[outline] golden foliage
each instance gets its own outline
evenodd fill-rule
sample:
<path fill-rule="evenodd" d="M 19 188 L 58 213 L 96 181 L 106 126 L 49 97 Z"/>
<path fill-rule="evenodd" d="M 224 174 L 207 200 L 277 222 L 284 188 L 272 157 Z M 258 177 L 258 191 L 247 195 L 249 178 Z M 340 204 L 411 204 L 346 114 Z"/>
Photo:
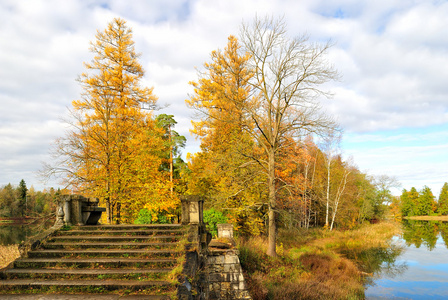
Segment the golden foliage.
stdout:
<path fill-rule="evenodd" d="M 132 31 L 123 19 L 114 19 L 103 32 L 97 31 L 96 41 L 91 43 L 91 50 L 95 55 L 91 63 L 84 63 L 88 72 L 81 74 L 79 81 L 83 89 L 82 98 L 72 102 L 73 130 L 57 142 L 59 154 L 65 157 L 63 161 L 67 177 L 67 182 L 75 190 L 101 199 L 106 206 L 108 222 L 129 222 L 133 220 L 140 209 L 144 207 L 154 207 L 167 209 L 175 206 L 178 200 L 165 192 L 169 189 L 168 177 L 157 169 L 162 164 L 163 131 L 155 126 L 154 118 L 151 112 L 141 108 L 154 108 L 157 98 L 150 88 L 140 86 L 144 71 L 138 60 L 139 54 L 135 53 Z"/>
<path fill-rule="evenodd" d="M 194 88 L 194 94 L 186 102 L 188 106 L 197 110 L 201 113 L 201 120 L 192 122 L 194 128 L 191 132 L 201 139 L 201 146 L 202 152 L 188 156 L 191 179 L 189 183 L 189 193 L 206 195 L 212 201 L 205 205 L 225 209 L 236 229 L 243 233 L 258 234 L 263 231 L 263 220 L 258 209 L 263 196 L 263 192 L 259 185 L 264 181 L 258 165 L 247 157 L 257 155 L 257 147 L 252 137 L 245 130 L 251 123 L 244 114 L 242 108 L 250 102 L 250 88 L 249 81 L 254 74 L 247 68 L 247 62 L 251 57 L 246 53 L 241 53 L 241 47 L 234 36 L 230 36 L 224 51 L 219 50 L 211 52 L 211 62 L 203 64 L 207 72 L 199 73 L 199 81 L 190 83 Z"/>

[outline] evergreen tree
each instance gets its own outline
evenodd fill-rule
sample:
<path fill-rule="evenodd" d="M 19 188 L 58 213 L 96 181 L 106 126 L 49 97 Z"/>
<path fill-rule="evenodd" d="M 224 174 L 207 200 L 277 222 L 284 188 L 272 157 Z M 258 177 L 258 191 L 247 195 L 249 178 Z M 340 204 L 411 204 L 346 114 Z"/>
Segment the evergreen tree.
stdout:
<path fill-rule="evenodd" d="M 181 148 L 184 148 L 186 143 L 186 138 L 178 133 L 173 128 L 177 123 L 174 119 L 173 115 L 161 114 L 156 117 L 156 126 L 163 129 L 164 153 L 162 154 L 163 160 L 162 164 L 160 167 L 161 171 L 169 172 L 170 176 L 170 191 L 172 196 L 174 191 L 175 185 L 175 181 L 180 178 L 180 170 L 186 166 L 185 162 L 181 159 Z"/>
<path fill-rule="evenodd" d="M 410 191 L 409 192 L 409 196 L 410 200 L 413 204 L 413 210 L 411 216 L 419 215 L 418 214 L 417 210 L 418 200 L 419 194 L 415 187 L 412 187 Z"/>
<path fill-rule="evenodd" d="M 413 216 L 414 209 L 415 205 L 411 199 L 410 196 L 410 192 L 409 192 L 405 189 L 403 189 L 402 194 L 400 197 L 401 201 L 401 208 L 402 216 Z"/>
<path fill-rule="evenodd" d="M 448 183 L 446 182 L 445 182 L 441 190 L 438 201 L 438 212 L 442 215 L 447 215 L 448 213 Z"/>
<path fill-rule="evenodd" d="M 433 211 L 434 202 L 434 198 L 435 198 L 430 188 L 426 186 L 424 186 L 424 188 L 420 191 L 416 207 L 416 214 L 419 215 L 430 215 Z"/>
<path fill-rule="evenodd" d="M 27 192 L 28 190 L 25 183 L 24 179 L 22 179 L 19 184 L 18 191 L 19 198 L 18 199 L 18 206 L 20 213 L 21 216 L 23 217 L 26 212 L 27 208 L 26 206 L 27 196 Z"/>

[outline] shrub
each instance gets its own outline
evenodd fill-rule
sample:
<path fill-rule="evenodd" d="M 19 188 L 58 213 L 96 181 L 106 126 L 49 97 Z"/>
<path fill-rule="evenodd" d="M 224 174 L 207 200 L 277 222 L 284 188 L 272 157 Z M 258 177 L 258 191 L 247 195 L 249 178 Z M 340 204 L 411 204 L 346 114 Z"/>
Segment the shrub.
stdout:
<path fill-rule="evenodd" d="M 213 237 L 217 237 L 217 224 L 221 224 L 226 223 L 228 222 L 227 218 L 223 213 L 212 208 L 208 210 L 204 211 L 203 216 L 204 221 L 207 225 L 207 228 L 212 235 Z"/>
<path fill-rule="evenodd" d="M 168 216 L 166 212 L 156 212 L 145 208 L 140 210 L 137 218 L 134 222 L 134 224 L 171 224 L 172 222 L 172 217 Z"/>

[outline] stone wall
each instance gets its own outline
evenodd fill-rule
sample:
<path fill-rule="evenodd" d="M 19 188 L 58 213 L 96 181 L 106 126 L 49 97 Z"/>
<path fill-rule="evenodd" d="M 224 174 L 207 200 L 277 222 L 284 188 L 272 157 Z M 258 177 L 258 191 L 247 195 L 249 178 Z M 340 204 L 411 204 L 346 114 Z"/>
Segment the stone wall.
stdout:
<path fill-rule="evenodd" d="M 234 249 L 209 249 L 208 257 L 207 258 L 206 271 L 209 287 L 209 299 L 252 299 L 246 287 L 244 278 L 238 255 L 238 250 Z"/>
<path fill-rule="evenodd" d="M 230 224 L 218 224 L 218 239 L 210 243 L 211 235 L 206 230 L 203 220 L 203 198 L 196 196 L 181 196 L 182 210 L 182 224 L 188 226 L 187 241 L 188 243 L 185 248 L 185 262 L 183 266 L 182 275 L 178 277 L 179 283 L 177 296 L 179 300 L 187 300 L 198 299 L 211 300 L 252 299 L 247 289 L 238 255 L 238 250 L 234 248 L 235 242 L 233 238 L 233 226 Z"/>

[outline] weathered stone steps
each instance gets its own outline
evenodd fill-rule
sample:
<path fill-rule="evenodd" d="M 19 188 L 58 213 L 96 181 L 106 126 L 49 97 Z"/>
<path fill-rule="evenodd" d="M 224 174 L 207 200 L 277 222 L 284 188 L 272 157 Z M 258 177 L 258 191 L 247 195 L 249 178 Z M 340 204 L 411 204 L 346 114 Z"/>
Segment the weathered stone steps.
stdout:
<path fill-rule="evenodd" d="M 122 224 L 118 225 L 97 225 L 91 226 L 87 225 L 83 226 L 75 226 L 72 228 L 76 230 L 82 228 L 86 230 L 92 230 L 96 231 L 101 230 L 127 230 L 125 231 L 134 230 L 147 230 L 149 229 L 164 230 L 166 231 L 176 229 L 182 229 L 182 225 L 178 224 L 143 224 L 139 225 L 127 224 Z"/>
<path fill-rule="evenodd" d="M 4 274 L 9 279 L 50 279 L 88 280 L 86 279 L 94 280 L 99 278 L 102 279 L 124 279 L 155 280 L 164 279 L 172 269 L 146 269 L 142 268 L 136 269 L 126 269 L 122 268 L 118 269 L 29 269 L 23 268 L 25 269 L 15 269 L 7 270 Z"/>
<path fill-rule="evenodd" d="M 178 225 L 147 226 L 125 225 L 117 226 L 91 226 L 73 227 L 69 230 L 61 230 L 49 238 L 37 249 L 28 251 L 27 256 L 16 260 L 10 269 L 3 270 L 0 274 L 0 292 L 11 293 L 26 293 L 31 292 L 52 293 L 56 292 L 85 293 L 101 293 L 109 291 L 119 293 L 132 291 L 146 296 L 150 294 L 167 294 L 174 295 L 176 288 L 171 273 L 177 265 L 177 258 L 183 254 L 183 247 L 178 247 L 178 243 L 186 232 Z"/>
<path fill-rule="evenodd" d="M 157 273 L 165 273 L 170 271 L 173 269 L 42 269 L 36 270 L 38 269 L 31 269 L 23 268 L 21 269 L 12 269 L 5 272 L 7 275 L 22 274 L 83 274 L 87 275 L 118 274 L 134 274 Z"/>
<path fill-rule="evenodd" d="M 0 294 L 0 300 L 170 300 L 171 298 L 165 295 L 123 295 L 118 292 L 114 293 L 102 294 L 94 294 L 89 295 L 84 293 L 76 294 L 64 294 L 66 293 L 48 294 L 37 293 L 27 294 L 12 294 L 4 295 Z"/>
<path fill-rule="evenodd" d="M 170 231 L 162 230 L 158 230 L 152 229 L 154 230 L 132 230 L 128 231 L 122 230 L 90 230 L 92 231 L 84 230 L 75 230 L 58 232 L 56 236 L 68 236 L 85 235 L 100 236 L 104 234 L 110 235 L 131 236 L 136 236 L 143 235 L 147 236 L 168 235 L 166 234 L 173 235 L 183 235 L 185 231 L 181 230 L 168 230 Z"/>
<path fill-rule="evenodd" d="M 124 267 L 145 267 L 152 266 L 156 268 L 169 267 L 174 267 L 177 263 L 176 259 L 171 259 L 167 258 L 163 259 L 152 259 L 130 258 L 23 258 L 15 261 L 13 266 L 16 268 L 40 268 L 53 267 L 82 268 L 111 267 L 115 268 Z"/>
<path fill-rule="evenodd" d="M 156 236 L 119 236 L 109 235 L 93 236 L 79 235 L 77 236 L 55 236 L 51 238 L 48 242 L 50 243 L 54 241 L 74 241 L 78 242 L 87 241 L 95 241 L 108 243 L 109 242 L 114 242 L 127 240 L 130 241 L 171 241 L 173 242 L 178 241 L 179 237 L 177 236 L 162 235 Z"/>
<path fill-rule="evenodd" d="M 47 257 L 73 257 L 77 256 L 82 257 L 92 256 L 109 257 L 121 257 L 125 254 L 125 257 L 175 257 L 178 253 L 177 251 L 169 250 L 159 250 L 137 249 L 96 249 L 74 250 L 50 250 L 37 250 L 31 251 L 27 254 L 30 258 Z"/>
<path fill-rule="evenodd" d="M 150 281 L 128 280 L 50 280 L 28 279 L 18 279 L 14 280 L 0 280 L 0 290 L 5 291 L 12 288 L 17 289 L 17 288 L 24 289 L 38 289 L 42 287 L 47 287 L 55 288 L 59 287 L 63 289 L 66 288 L 92 288 L 99 287 L 107 290 L 128 289 L 132 290 L 162 288 L 165 290 L 172 288 L 172 283 L 165 281 Z"/>
<path fill-rule="evenodd" d="M 52 243 L 48 243 L 43 246 L 44 249 L 78 249 L 103 248 L 126 249 L 137 249 L 141 248 L 148 249 L 171 249 L 176 247 L 175 243 L 146 242 L 112 242 L 114 243 L 85 242 L 81 243 L 77 242 L 54 242 Z"/>

